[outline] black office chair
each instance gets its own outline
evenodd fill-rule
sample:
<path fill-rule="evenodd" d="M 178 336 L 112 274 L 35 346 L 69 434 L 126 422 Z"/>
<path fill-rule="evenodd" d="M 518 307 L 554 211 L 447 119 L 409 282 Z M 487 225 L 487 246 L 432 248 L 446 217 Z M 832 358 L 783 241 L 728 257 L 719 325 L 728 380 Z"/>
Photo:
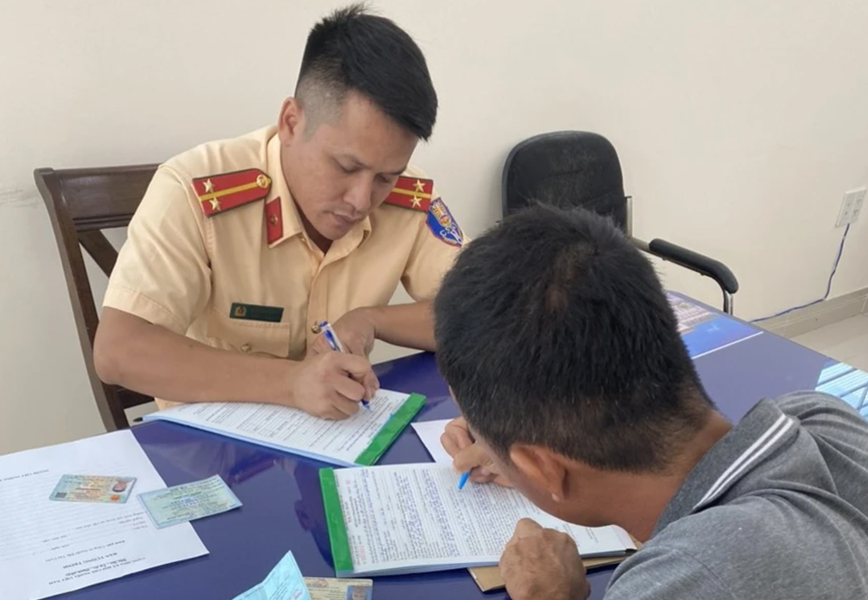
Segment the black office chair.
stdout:
<path fill-rule="evenodd" d="M 721 262 L 661 239 L 654 239 L 647 243 L 632 236 L 631 211 L 631 199 L 624 194 L 622 171 L 616 150 L 606 138 L 596 133 L 574 131 L 561 131 L 534 136 L 516 145 L 507 157 L 503 170 L 502 187 L 503 216 L 507 216 L 535 202 L 540 202 L 564 208 L 582 207 L 611 218 L 641 250 L 715 280 L 723 293 L 723 311 L 733 314 L 733 296 L 738 290 L 738 282 L 731 270 Z"/>

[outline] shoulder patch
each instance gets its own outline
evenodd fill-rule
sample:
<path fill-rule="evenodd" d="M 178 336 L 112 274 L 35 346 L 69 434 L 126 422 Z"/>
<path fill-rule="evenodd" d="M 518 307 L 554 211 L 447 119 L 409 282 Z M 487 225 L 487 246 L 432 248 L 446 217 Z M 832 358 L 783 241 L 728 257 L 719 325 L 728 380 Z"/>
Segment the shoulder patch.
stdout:
<path fill-rule="evenodd" d="M 397 181 L 392 191 L 386 199 L 384 203 L 422 212 L 428 212 L 431 202 L 433 191 L 433 180 L 401 176 L 397 180 Z"/>
<path fill-rule="evenodd" d="M 207 217 L 236 208 L 254 201 L 263 199 L 268 195 L 271 185 L 271 178 L 259 169 L 249 169 L 235 172 L 207 176 L 193 179 L 193 188 L 199 200 L 203 212 Z"/>
<path fill-rule="evenodd" d="M 439 197 L 430 204 L 427 220 L 427 224 L 432 233 L 439 239 L 445 243 L 457 247 L 462 247 L 464 240 L 463 233 L 445 203 Z"/>

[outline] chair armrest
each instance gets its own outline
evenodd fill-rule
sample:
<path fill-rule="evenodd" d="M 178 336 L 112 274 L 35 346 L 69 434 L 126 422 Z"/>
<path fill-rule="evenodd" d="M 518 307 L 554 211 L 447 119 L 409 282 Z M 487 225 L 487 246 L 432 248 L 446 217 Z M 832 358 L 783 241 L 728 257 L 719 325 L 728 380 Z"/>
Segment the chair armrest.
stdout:
<path fill-rule="evenodd" d="M 739 285 L 736 277 L 726 265 L 714 259 L 661 239 L 653 239 L 647 245 L 647 251 L 660 258 L 714 279 L 724 291 L 733 294 L 738 291 Z"/>

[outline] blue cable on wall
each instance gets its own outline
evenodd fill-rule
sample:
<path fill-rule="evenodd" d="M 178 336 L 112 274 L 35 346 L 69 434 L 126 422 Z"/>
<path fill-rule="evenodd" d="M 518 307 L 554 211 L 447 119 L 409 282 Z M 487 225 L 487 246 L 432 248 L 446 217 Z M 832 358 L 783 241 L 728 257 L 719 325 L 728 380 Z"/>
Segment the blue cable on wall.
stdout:
<path fill-rule="evenodd" d="M 849 230 L 850 230 L 850 223 L 845 228 L 840 244 L 833 268 L 828 280 L 825 294 L 822 298 L 799 306 L 793 307 L 773 315 L 752 320 L 751 323 L 758 323 L 789 314 L 794 311 L 809 307 L 821 303 L 829 298 L 834 277 L 837 271 Z"/>

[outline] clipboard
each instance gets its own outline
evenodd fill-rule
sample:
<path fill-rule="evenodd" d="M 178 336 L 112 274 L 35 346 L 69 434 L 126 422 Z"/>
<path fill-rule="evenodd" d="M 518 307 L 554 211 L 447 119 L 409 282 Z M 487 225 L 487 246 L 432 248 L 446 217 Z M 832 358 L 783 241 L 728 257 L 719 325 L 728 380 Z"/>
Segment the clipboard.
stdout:
<path fill-rule="evenodd" d="M 499 566 L 489 566 L 485 567 L 478 567 L 468 568 L 468 571 L 479 588 L 483 593 L 502 589 L 506 586 L 500 574 Z M 629 551 L 624 555 L 609 557 L 603 557 L 583 559 L 583 563 L 586 570 L 590 570 L 618 564 L 622 562 L 631 556 L 642 547 L 642 544 L 632 536 L 631 537 L 637 549 L 636 551 Z"/>

